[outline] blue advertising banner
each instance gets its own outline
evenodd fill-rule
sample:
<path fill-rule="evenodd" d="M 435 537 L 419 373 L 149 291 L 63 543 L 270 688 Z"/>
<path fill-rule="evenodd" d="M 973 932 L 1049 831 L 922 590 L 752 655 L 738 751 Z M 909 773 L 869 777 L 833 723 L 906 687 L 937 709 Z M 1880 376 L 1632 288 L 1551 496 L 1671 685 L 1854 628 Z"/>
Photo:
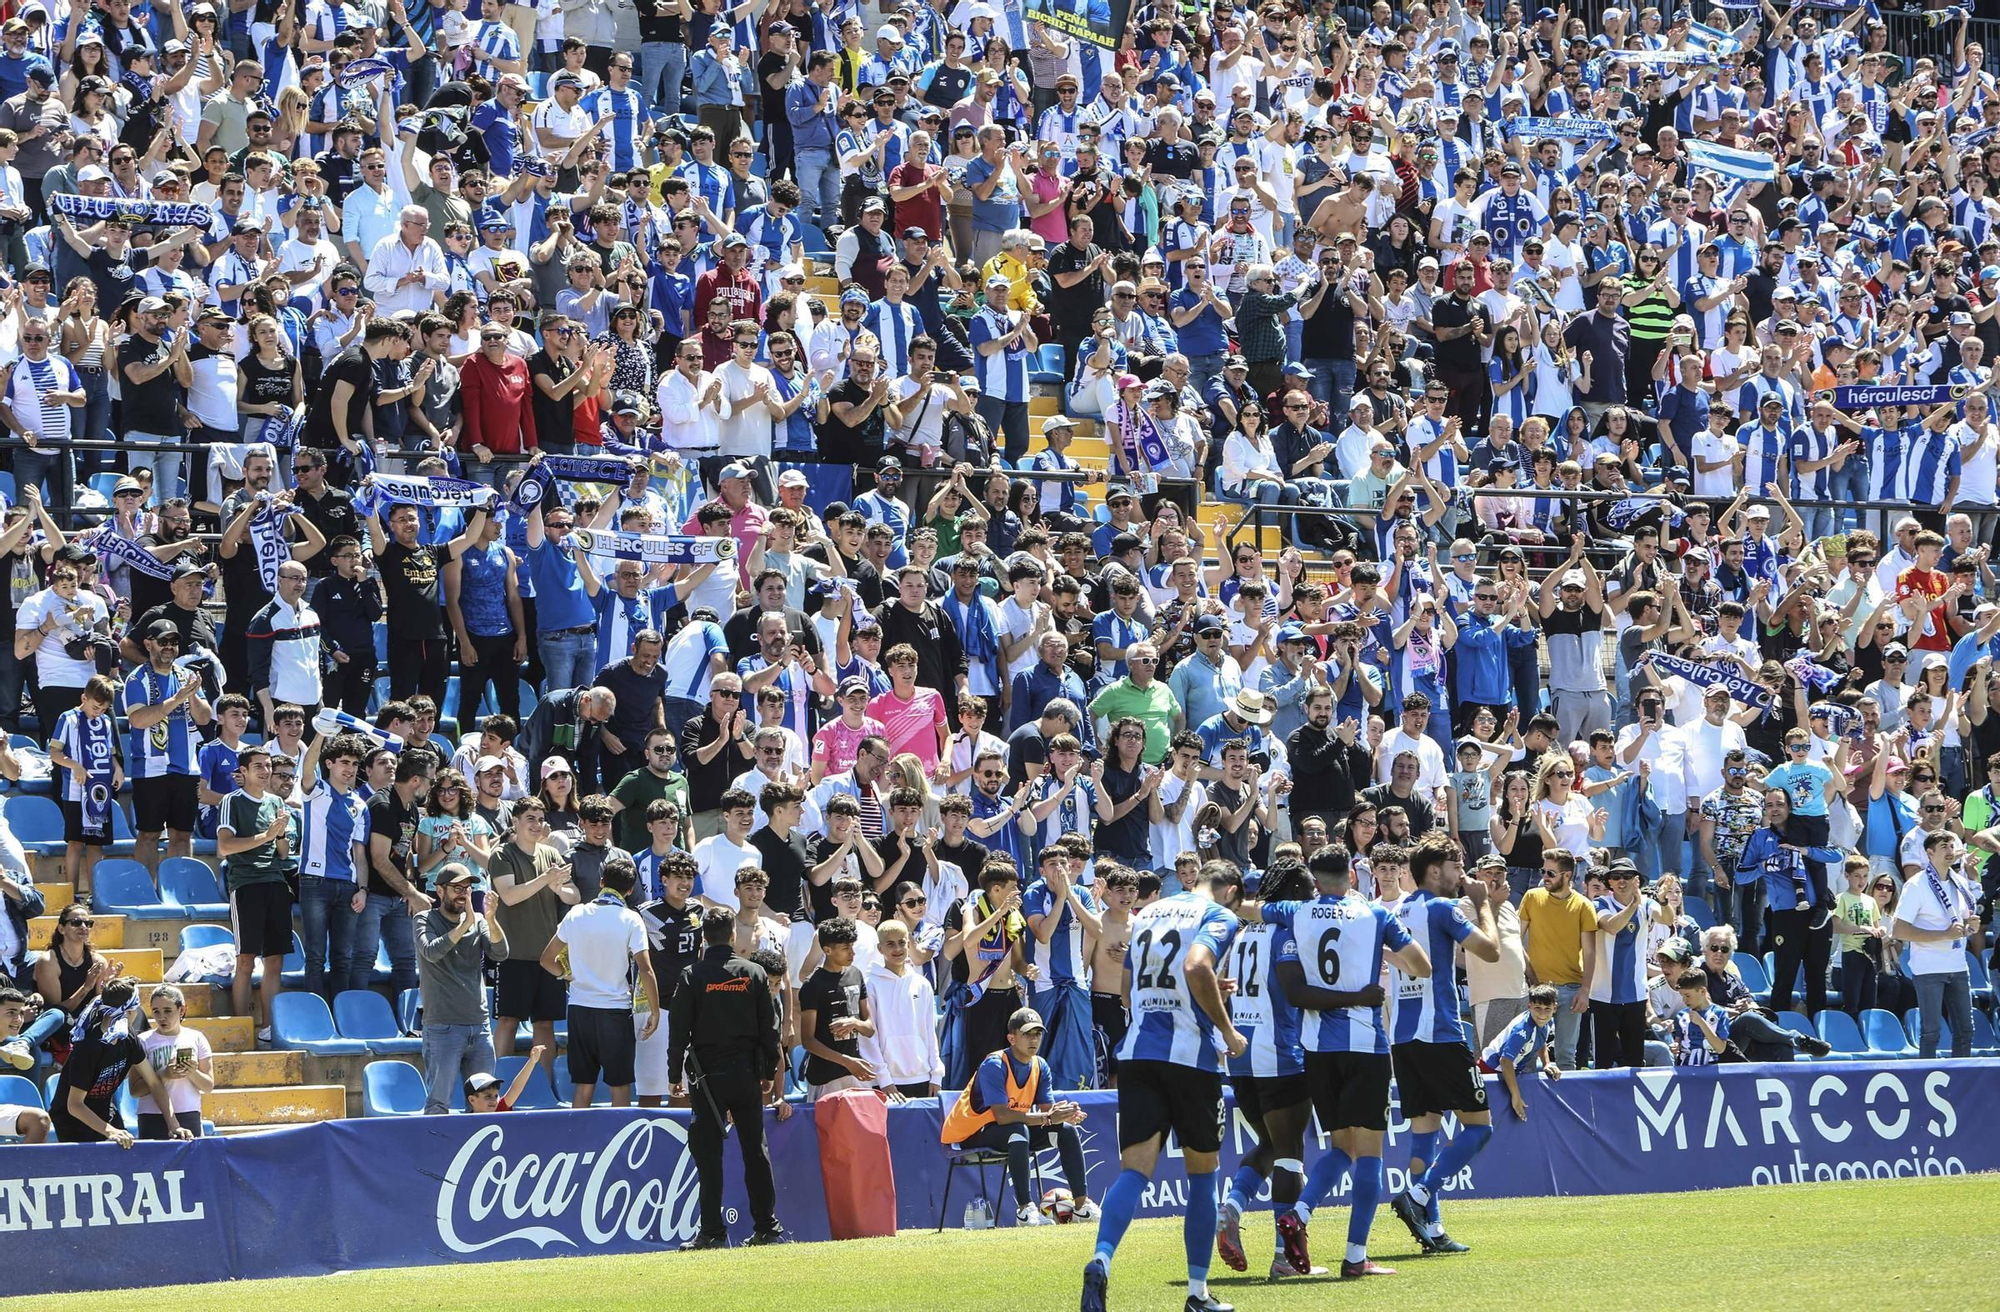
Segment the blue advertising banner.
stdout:
<path fill-rule="evenodd" d="M 610 1109 L 350 1120 L 255 1135 L 167 1145 L 14 1147 L 0 1157 L 0 1234 L 7 1235 L 9 1294 L 37 1294 L 505 1259 L 674 1250 L 697 1233 L 697 1190 L 684 1113 Z M 2000 1060 L 1723 1066 L 1526 1079 L 1526 1122 L 1501 1107 L 1493 1142 L 1446 1190 L 1454 1197 L 1573 1196 L 1956 1174 L 2000 1169 L 2000 1137 L 1980 1131 L 2000 1120 Z M 936 1226 L 947 1173 L 937 1103 L 928 1099 L 888 1110 L 900 1228 Z M 783 1224 L 800 1241 L 830 1236 L 812 1111 L 802 1108 L 785 1123 L 766 1120 Z M 1082 1092 L 1084 1149 L 1091 1183 L 1101 1189 L 1116 1171 L 1115 1093 Z M 1143 1216 L 1178 1215 L 1185 1204 L 1185 1178 L 1170 1152 L 1141 1206 Z M 725 1202 L 732 1238 L 750 1229 L 734 1136 L 725 1148 Z M 1390 1188 L 1402 1189 L 1409 1127 L 1392 1111 L 1387 1161 Z M 1221 1170 L 1228 1175 L 1255 1140 L 1233 1112 Z M 956 1226 L 978 1185 L 961 1171 L 946 1224 Z M 1041 1165 L 1050 1185 L 1060 1177 L 1053 1150 Z M 996 1199 L 1008 1196 L 997 1168 L 988 1174 Z"/>

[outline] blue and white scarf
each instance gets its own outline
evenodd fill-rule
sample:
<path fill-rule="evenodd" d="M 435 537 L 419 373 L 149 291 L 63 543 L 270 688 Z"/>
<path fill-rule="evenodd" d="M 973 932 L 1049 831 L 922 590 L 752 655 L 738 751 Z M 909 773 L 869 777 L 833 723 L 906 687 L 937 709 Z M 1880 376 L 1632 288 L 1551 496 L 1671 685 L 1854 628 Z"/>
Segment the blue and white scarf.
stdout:
<path fill-rule="evenodd" d="M 1784 668 L 1802 686 L 1815 693 L 1826 693 L 1841 683 L 1842 677 L 1839 673 L 1815 662 L 1808 653 L 1802 653 L 1785 663 Z"/>
<path fill-rule="evenodd" d="M 523 512 L 531 510 L 545 498 L 553 481 L 590 482 L 623 485 L 632 477 L 632 465 L 625 456 L 592 456 L 546 455 L 520 481 L 510 499 L 510 506 Z"/>
<path fill-rule="evenodd" d="M 1829 702 L 1815 702 L 1809 708 L 1809 717 L 1824 716 L 1828 718 L 1831 729 L 1836 737 L 1843 736 L 1859 721 L 1859 713 L 1852 708 Z"/>
<path fill-rule="evenodd" d="M 574 530 L 570 540 L 580 550 L 621 559 L 654 563 L 693 564 L 719 563 L 735 559 L 738 543 L 731 537 L 709 537 L 690 535 L 654 535 L 591 530 Z"/>
<path fill-rule="evenodd" d="M 1740 43 L 1727 32 L 1691 20 L 1687 27 L 1687 42 L 1714 55 L 1734 54 L 1741 49 Z"/>
<path fill-rule="evenodd" d="M 175 227 L 184 226 L 208 227 L 214 221 L 214 212 L 207 206 L 198 204 L 84 196 L 72 193 L 56 193 L 45 198 L 50 208 L 68 217 L 94 220 L 121 217 L 133 222 Z"/>
<path fill-rule="evenodd" d="M 1606 524 L 1614 530 L 1622 530 L 1642 516 L 1655 511 L 1662 511 L 1670 525 L 1677 526 L 1686 520 L 1686 514 L 1678 506 L 1663 497 L 1653 496 L 1643 496 L 1624 499 L 1612 505 L 1605 515 Z"/>
<path fill-rule="evenodd" d="M 115 1007 L 105 1002 L 101 996 L 92 1000 L 78 1016 L 70 1031 L 69 1040 L 73 1046 L 96 1036 L 96 1026 L 110 1018 L 101 1037 L 107 1041 L 115 1040 L 126 1036 L 129 1032 L 130 1007 Z"/>
<path fill-rule="evenodd" d="M 997 657 L 1000 651 L 992 616 L 983 594 L 976 590 L 970 602 L 960 602 L 955 591 L 947 593 L 940 604 L 958 634 L 963 652 L 968 660 L 982 663 Z"/>
<path fill-rule="evenodd" d="M 1566 117 L 1513 119 L 1504 121 L 1503 130 L 1507 135 L 1528 139 L 1553 139 L 1591 142 L 1616 140 L 1615 126 L 1607 121 L 1581 116 Z"/>
<path fill-rule="evenodd" d="M 1779 173 L 1775 159 L 1768 153 L 1745 150 L 1693 139 L 1684 139 L 1681 145 L 1698 168 L 1735 180 L 1776 182 Z M 1696 52 L 1699 58 L 1707 59 L 1712 57 Z"/>
<path fill-rule="evenodd" d="M 262 583 L 267 591 L 276 593 L 279 566 L 292 558 L 291 546 L 282 529 L 283 521 L 292 514 L 301 513 L 296 505 L 277 505 L 267 504 L 252 517 L 249 526 L 249 534 Z"/>
<path fill-rule="evenodd" d="M 280 405 L 277 414 L 264 417 L 258 440 L 271 446 L 277 450 L 291 450 L 296 448 L 306 415 L 304 407 L 296 409 L 288 405 Z"/>
<path fill-rule="evenodd" d="M 62 744 L 73 760 L 84 766 L 86 773 L 80 804 L 84 832 L 90 837 L 106 837 L 110 832 L 113 786 L 115 775 L 115 725 L 109 713 L 92 718 L 78 708 L 63 713 L 75 722 L 74 742 L 66 741 Z M 56 730 L 61 735 L 60 718 Z"/>
<path fill-rule="evenodd" d="M 1697 686 L 1705 688 L 1719 686 L 1726 688 L 1734 700 L 1760 709 L 1768 709 L 1771 699 L 1769 693 L 1759 685 L 1724 667 L 1702 663 L 1661 653 L 1655 653 L 1646 658 L 1654 670 L 1664 675 L 1676 675 Z"/>
<path fill-rule="evenodd" d="M 1836 409 L 1849 412 L 1890 405 L 1902 407 L 1935 405 L 1964 399 L 1971 389 L 1970 384 L 1908 385 L 1903 386 L 1856 384 L 1835 387 L 1819 393 L 1818 399 L 1828 400 Z"/>
<path fill-rule="evenodd" d="M 377 57 L 351 60 L 335 77 L 343 89 L 385 74 L 395 74 L 398 70 L 389 60 Z"/>
<path fill-rule="evenodd" d="M 473 481 L 436 476 L 374 474 L 355 496 L 356 511 L 367 518 L 394 504 L 411 504 L 424 507 L 472 509 L 491 505 L 498 497 L 491 487 Z"/>
<path fill-rule="evenodd" d="M 314 715 L 313 726 L 319 733 L 329 738 L 341 734 L 351 733 L 364 735 L 392 752 L 400 753 L 404 745 L 400 737 L 379 728 L 365 720 L 331 707 L 323 707 Z"/>
<path fill-rule="evenodd" d="M 110 525 L 106 525 L 76 539 L 77 545 L 86 546 L 101 555 L 110 557 L 152 578 L 164 580 L 172 578 L 172 564 L 155 556 L 135 541 L 113 532 Z"/>
<path fill-rule="evenodd" d="M 1612 52 L 1612 58 L 1617 62 L 1629 65 L 1664 67 L 1672 67 L 1712 63 L 1716 56 L 1707 50 L 1623 50 Z"/>

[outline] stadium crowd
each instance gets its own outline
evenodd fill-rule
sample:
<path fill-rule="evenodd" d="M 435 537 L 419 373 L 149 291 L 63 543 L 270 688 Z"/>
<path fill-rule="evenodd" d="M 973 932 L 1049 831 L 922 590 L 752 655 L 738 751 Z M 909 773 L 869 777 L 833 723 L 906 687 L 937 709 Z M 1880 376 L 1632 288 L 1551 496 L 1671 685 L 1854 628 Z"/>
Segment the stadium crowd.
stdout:
<path fill-rule="evenodd" d="M 25 1071 L 66 1054 L 57 1104 L 8 1110 L 25 1138 L 187 1134 L 209 1077 L 180 1035 L 177 992 L 153 992 L 150 1030 L 126 1021 L 135 988 L 92 949 L 91 872 L 127 804 L 141 863 L 213 851 L 231 906 L 235 1014 L 268 1017 L 297 915 L 311 991 L 368 988 L 381 943 L 396 991 L 421 988 L 429 1109 L 481 1095 L 525 1022 L 538 1059 L 649 1106 L 687 1095 L 676 986 L 703 954 L 703 909 L 734 913 L 734 946 L 772 985 L 784 1070 L 747 1051 L 765 1100 L 875 1086 L 893 1101 L 964 1088 L 969 1135 L 1015 1103 L 1065 1151 L 1074 1105 L 1033 1096 L 1035 1059 L 1064 1091 L 1115 1081 L 1130 917 L 1220 858 L 1259 878 L 1291 877 L 1328 846 L 1349 854 L 1356 896 L 1398 907 L 1427 836 L 1455 842 L 1500 953 L 1461 961 L 1486 1069 L 1677 1064 L 1827 1053 L 1825 1012 L 1915 1014 L 1921 1054 L 1971 1055 L 2000 831 L 1994 372 L 2000 341 L 2000 94 L 1966 10 L 1931 11 L 1939 56 L 1902 54 L 1874 6 L 1718 6 L 1704 23 L 1652 9 L 1136 5 L 1114 50 L 1063 9 L 595 1 L 194 6 L 29 1 L 0 27 L 0 391 L 14 490 L 0 533 L 14 643 L 0 657 L 1 769 L 60 798 L 70 905 L 47 953 L 27 951 L 40 902 L 18 844 L 0 843 L 0 1058 Z M 126 1070 L 146 1072 L 141 1126 L 121 1126 L 113 1095 Z M 1675 982 L 1702 964 L 1695 1023 Z"/>

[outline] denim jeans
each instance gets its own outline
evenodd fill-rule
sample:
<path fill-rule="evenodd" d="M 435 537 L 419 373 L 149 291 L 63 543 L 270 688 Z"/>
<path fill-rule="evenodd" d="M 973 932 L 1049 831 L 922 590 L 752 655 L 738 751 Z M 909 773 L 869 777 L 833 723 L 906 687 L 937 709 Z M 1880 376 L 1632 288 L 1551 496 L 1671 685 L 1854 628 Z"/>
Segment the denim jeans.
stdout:
<path fill-rule="evenodd" d="M 47 1075 L 54 1071 L 54 1058 L 42 1048 L 44 1043 L 53 1036 L 67 1031 L 72 1019 L 55 1007 L 47 1007 L 26 1026 L 20 1034 L 7 1041 L 5 1046 L 23 1048 L 32 1056 L 33 1063 L 26 1075 L 39 1087 L 45 1083 Z M 6 1067 L 7 1073 L 15 1073 L 11 1067 Z"/>
<path fill-rule="evenodd" d="M 449 1112 L 452 1087 L 474 1073 L 492 1074 L 496 1068 L 490 1025 L 484 1022 L 475 1025 L 426 1022 L 423 1031 L 423 1059 L 426 1093 L 425 1114 L 440 1115 Z"/>
<path fill-rule="evenodd" d="M 12 464 L 18 490 L 30 486 L 46 486 L 48 503 L 52 505 L 74 504 L 74 476 L 70 452 L 67 448 L 47 445 L 35 449 L 22 442 L 12 446 Z"/>
<path fill-rule="evenodd" d="M 538 635 L 537 646 L 545 671 L 545 689 L 549 692 L 585 686 L 597 671 L 596 636 L 590 633 L 560 633 Z"/>
<path fill-rule="evenodd" d="M 1836 512 L 1830 505 L 1797 507 L 1806 526 L 1808 540 L 1829 536 L 1836 530 L 1837 524 Z"/>
<path fill-rule="evenodd" d="M 1554 1033 L 1558 1068 L 1565 1071 L 1576 1070 L 1576 1053 L 1579 1033 L 1584 1015 L 1571 1010 L 1572 1004 L 1582 989 L 1581 983 L 1557 985 L 1558 1005 L 1554 1021 Z"/>
<path fill-rule="evenodd" d="M 1951 973 L 1919 974 L 1913 976 L 1920 1011 L 1919 1034 L 1919 1056 L 1928 1059 L 1937 1057 L 1941 1023 L 1948 1021 L 1951 1029 L 1951 1057 L 1969 1059 L 1972 1055 L 1972 1017 L 1969 972 L 1962 970 Z"/>
<path fill-rule="evenodd" d="M 1313 358 L 1302 361 L 1312 374 L 1310 386 L 1313 397 L 1327 406 L 1329 414 L 1325 431 L 1337 435 L 1346 428 L 1357 371 L 1354 359 Z"/>
<path fill-rule="evenodd" d="M 149 466 L 154 472 L 153 504 L 158 505 L 184 494 L 185 488 L 182 478 L 183 456 L 177 451 L 161 451 L 148 449 L 167 443 L 177 443 L 185 439 L 185 434 L 166 435 L 131 432 L 125 435 L 125 440 L 133 445 L 127 456 L 129 468 L 136 470 L 141 465 Z"/>
<path fill-rule="evenodd" d="M 1209 354 L 1189 355 L 1189 375 L 1188 384 L 1205 400 L 1209 385 L 1222 373 L 1227 353 L 1218 352 Z"/>
<path fill-rule="evenodd" d="M 638 91 L 643 99 L 656 105 L 668 115 L 679 115 L 688 58 L 687 45 L 677 42 L 645 42 L 640 46 Z"/>
<path fill-rule="evenodd" d="M 1869 462 L 1865 455 L 1858 452 L 1853 454 L 1838 468 L 1831 472 L 1830 490 L 1835 505 L 1851 505 L 1866 499 L 1870 474 Z M 1839 513 L 1848 529 L 1857 529 L 1863 526 L 1864 511 L 1843 509 Z"/>
<path fill-rule="evenodd" d="M 1686 837 L 1686 812 L 1663 815 L 1660 828 L 1653 841 L 1639 848 L 1636 861 L 1643 880 L 1653 882 L 1664 872 L 1678 872 L 1686 869 L 1682 857 L 1682 846 Z"/>
<path fill-rule="evenodd" d="M 103 441 L 112 439 L 110 428 L 112 405 L 106 372 L 102 369 L 93 370 L 79 367 L 78 372 L 85 398 L 85 404 L 80 415 L 72 414 L 72 431 L 77 439 Z M 108 456 L 109 452 L 97 452 L 92 455 L 99 461 Z"/>
<path fill-rule="evenodd" d="M 379 944 L 386 943 L 392 971 L 391 986 L 394 996 L 418 985 L 413 920 L 407 903 L 402 898 L 369 893 L 364 909 L 355 922 L 346 988 L 369 989 Z"/>
<path fill-rule="evenodd" d="M 840 214 L 841 171 L 832 149 L 827 147 L 809 147 L 797 151 L 795 159 L 799 184 L 802 194 L 802 207 L 822 230 Z"/>
<path fill-rule="evenodd" d="M 352 881 L 314 876 L 299 877 L 299 901 L 305 957 L 305 985 L 308 991 L 316 992 L 329 1001 L 344 987 L 368 987 L 349 983 L 352 973 L 351 957 L 356 927 L 362 915 L 351 908 L 356 885 Z M 371 972 L 374 960 L 372 951 L 367 963 Z"/>

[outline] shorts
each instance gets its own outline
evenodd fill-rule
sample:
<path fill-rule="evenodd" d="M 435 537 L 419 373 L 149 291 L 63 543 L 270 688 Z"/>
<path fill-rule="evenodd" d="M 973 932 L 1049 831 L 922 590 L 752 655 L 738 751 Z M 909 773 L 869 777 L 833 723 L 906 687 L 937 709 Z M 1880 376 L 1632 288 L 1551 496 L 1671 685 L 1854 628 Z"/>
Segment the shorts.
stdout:
<path fill-rule="evenodd" d="M 1321 1129 L 1327 1132 L 1351 1128 L 1380 1131 L 1387 1130 L 1391 1067 L 1391 1060 L 1387 1054 L 1343 1052 L 1322 1053 L 1308 1050 L 1304 1055 L 1307 1089 Z"/>
<path fill-rule="evenodd" d="M 196 776 L 171 774 L 157 777 L 136 779 L 132 783 L 135 831 L 143 833 L 158 833 L 164 831 L 191 833 L 195 827 L 199 806 Z"/>
<path fill-rule="evenodd" d="M 613 1087 L 630 1086 L 634 1081 L 636 1050 L 636 1030 L 630 1010 L 569 1006 L 568 1011 L 568 1037 L 567 1060 L 572 1083 L 579 1086 L 603 1083 Z"/>
<path fill-rule="evenodd" d="M 1406 1118 L 1450 1112 L 1484 1112 L 1488 1107 L 1484 1080 L 1477 1072 L 1475 1061 L 1465 1043 L 1413 1041 L 1392 1046 L 1394 1070 L 1402 1115 Z"/>
<path fill-rule="evenodd" d="M 283 957 L 291 948 L 293 899 L 288 885 L 278 882 L 246 884 L 229 893 L 231 926 L 238 956 L 267 957 Z"/>
<path fill-rule="evenodd" d="M 1306 1078 L 1303 1071 L 1275 1077 L 1253 1076 L 1232 1077 L 1232 1085 L 1238 1110 L 1253 1125 L 1261 1124 L 1266 1113 L 1304 1105 L 1310 1097 Z"/>
<path fill-rule="evenodd" d="M 668 1031 L 669 1027 L 664 1018 L 649 1039 L 637 1037 L 649 1016 L 645 1014 L 634 1014 L 632 1018 L 636 1045 L 634 1063 L 634 1093 L 640 1096 L 667 1097 L 670 1088 Z"/>
<path fill-rule="evenodd" d="M 71 844 L 104 847 L 115 841 L 113 831 L 115 822 L 108 822 L 102 835 L 90 835 L 85 832 L 82 803 L 64 798 L 58 803 L 64 819 L 64 842 Z"/>
<path fill-rule="evenodd" d="M 542 968 L 538 960 L 509 960 L 496 963 L 495 1015 L 517 1021 L 522 1020 L 553 1022 L 565 1019 L 567 1007 L 567 991 L 565 982 Z"/>
<path fill-rule="evenodd" d="M 1224 1125 L 1224 1106 L 1221 1073 L 1202 1071 L 1176 1063 L 1153 1060 L 1128 1060 L 1121 1065 L 1117 1094 L 1119 1143 L 1122 1150 L 1171 1133 L 1184 1152 L 1214 1153 L 1220 1150 Z"/>
<path fill-rule="evenodd" d="M 1129 1020 L 1122 995 L 1094 992 L 1090 995 L 1094 1030 L 1102 1037 L 1098 1041 L 1100 1073 L 1106 1077 L 1115 1076 L 1118 1069 L 1117 1053 L 1127 1033 Z"/>
<path fill-rule="evenodd" d="M 19 1119 L 25 1113 L 44 1114 L 43 1109 L 37 1106 L 10 1104 L 0 1104 L 0 1137 L 14 1138 L 20 1136 Z"/>

